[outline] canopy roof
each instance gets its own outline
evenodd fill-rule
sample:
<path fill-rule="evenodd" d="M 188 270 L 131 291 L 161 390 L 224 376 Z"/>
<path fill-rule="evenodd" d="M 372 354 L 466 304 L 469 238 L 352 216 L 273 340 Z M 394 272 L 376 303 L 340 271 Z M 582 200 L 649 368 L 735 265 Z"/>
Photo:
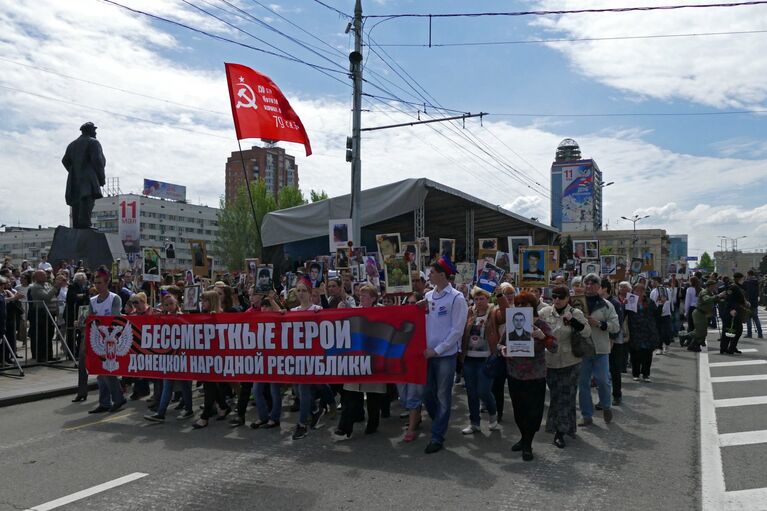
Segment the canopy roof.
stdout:
<path fill-rule="evenodd" d="M 528 235 L 533 237 L 533 243 L 548 245 L 559 230 L 529 219 L 495 205 L 439 183 L 423 178 L 412 178 L 362 191 L 363 216 L 362 228 L 366 230 L 373 228 L 379 233 L 393 232 L 414 233 L 414 211 L 423 206 L 425 219 L 425 232 L 427 236 L 464 239 L 467 227 L 467 211 L 474 210 L 473 237 L 502 237 L 512 235 Z M 317 202 L 269 213 L 265 216 L 262 227 L 263 246 L 268 247 L 328 236 L 328 222 L 332 219 L 350 218 L 351 200 L 348 194 Z"/>

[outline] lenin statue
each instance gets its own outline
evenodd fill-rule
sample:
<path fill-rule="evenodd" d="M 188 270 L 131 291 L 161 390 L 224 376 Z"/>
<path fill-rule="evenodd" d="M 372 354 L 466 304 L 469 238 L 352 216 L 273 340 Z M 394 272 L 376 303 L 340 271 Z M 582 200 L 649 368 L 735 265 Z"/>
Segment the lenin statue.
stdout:
<path fill-rule="evenodd" d="M 81 135 L 68 145 L 62 162 L 68 173 L 65 196 L 67 205 L 71 206 L 72 212 L 73 229 L 86 229 L 91 227 L 91 215 L 96 199 L 102 197 L 100 186 L 105 186 L 105 160 L 100 143 L 96 139 L 96 126 L 91 122 L 87 122 L 80 127 Z"/>

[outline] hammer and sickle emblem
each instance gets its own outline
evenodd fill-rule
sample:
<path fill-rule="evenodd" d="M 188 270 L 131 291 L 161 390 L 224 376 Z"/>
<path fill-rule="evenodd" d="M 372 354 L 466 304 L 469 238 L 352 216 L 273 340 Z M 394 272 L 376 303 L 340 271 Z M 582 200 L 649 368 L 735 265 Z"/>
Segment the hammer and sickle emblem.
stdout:
<path fill-rule="evenodd" d="M 253 90 L 250 86 L 244 83 L 236 84 L 239 88 L 237 92 L 237 97 L 243 99 L 237 101 L 236 107 L 237 109 L 241 108 L 251 108 L 255 110 L 258 108 L 256 101 L 256 95 Z"/>

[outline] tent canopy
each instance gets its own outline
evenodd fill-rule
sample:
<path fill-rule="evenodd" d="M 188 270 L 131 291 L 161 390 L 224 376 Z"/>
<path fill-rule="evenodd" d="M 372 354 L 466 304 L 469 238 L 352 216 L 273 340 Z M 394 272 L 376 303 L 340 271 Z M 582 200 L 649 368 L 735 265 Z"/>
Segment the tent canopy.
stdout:
<path fill-rule="evenodd" d="M 414 212 L 423 211 L 423 235 L 438 238 L 465 238 L 470 231 L 475 238 L 520 235 L 531 235 L 535 244 L 550 244 L 558 232 L 555 228 L 539 223 L 457 190 L 424 178 L 413 178 L 362 191 L 362 229 L 379 233 L 401 232 L 403 236 L 414 236 L 417 230 Z M 265 216 L 262 226 L 263 245 L 267 247 L 288 244 L 321 237 L 327 239 L 329 219 L 350 218 L 351 198 L 349 194 L 317 202 L 269 213 Z"/>

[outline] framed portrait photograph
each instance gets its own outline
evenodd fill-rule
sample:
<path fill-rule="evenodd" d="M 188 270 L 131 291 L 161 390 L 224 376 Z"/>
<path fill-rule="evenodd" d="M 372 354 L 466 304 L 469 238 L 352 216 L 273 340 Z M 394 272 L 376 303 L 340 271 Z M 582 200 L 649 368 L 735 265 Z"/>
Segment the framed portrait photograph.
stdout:
<path fill-rule="evenodd" d="M 645 261 L 641 258 L 632 258 L 631 262 L 630 271 L 631 275 L 636 275 L 642 272 L 642 268 Z"/>
<path fill-rule="evenodd" d="M 324 274 L 325 268 L 322 262 L 315 260 L 306 263 L 305 268 L 305 274 L 309 279 L 313 287 L 320 287 L 320 285 L 324 280 Z"/>
<path fill-rule="evenodd" d="M 345 248 L 337 248 L 335 255 L 335 269 L 346 269 L 350 268 L 349 247 Z"/>
<path fill-rule="evenodd" d="M 576 259 L 587 259 L 586 252 L 586 240 L 573 240 L 573 254 Z"/>
<path fill-rule="evenodd" d="M 614 275 L 617 269 L 616 257 L 612 255 L 604 255 L 600 257 L 601 274 L 604 276 L 610 276 Z"/>
<path fill-rule="evenodd" d="M 329 251 L 333 255 L 338 248 L 347 247 L 350 240 L 352 241 L 353 232 L 352 219 L 329 219 L 329 238 L 330 242 Z"/>
<path fill-rule="evenodd" d="M 389 258 L 384 261 L 384 268 L 385 288 L 387 294 L 408 293 L 412 293 L 412 284 L 410 278 L 410 273 L 409 266 L 404 257 L 399 256 Z"/>
<path fill-rule="evenodd" d="M 447 238 L 440 238 L 439 241 L 440 250 L 439 252 L 439 256 L 445 256 L 449 257 L 452 262 L 455 262 L 455 252 L 456 240 Z"/>
<path fill-rule="evenodd" d="M 257 268 L 259 264 L 259 259 L 255 258 L 244 259 L 245 272 L 250 282 L 255 282 L 256 278 Z"/>
<path fill-rule="evenodd" d="M 457 285 L 465 284 L 469 286 L 474 282 L 475 278 L 475 264 L 467 262 L 456 263 L 457 272 L 454 278 L 454 283 Z"/>
<path fill-rule="evenodd" d="M 401 254 L 409 264 L 411 270 L 416 270 L 420 271 L 421 266 L 420 255 L 420 251 L 417 242 L 407 242 L 403 241 L 401 247 Z"/>
<path fill-rule="evenodd" d="M 478 238 L 478 250 L 493 250 L 498 251 L 498 238 Z"/>
<path fill-rule="evenodd" d="M 396 257 L 401 251 L 401 240 L 400 233 L 389 233 L 387 234 L 380 234 L 376 235 L 376 241 L 379 255 L 382 261 L 392 257 Z"/>
<path fill-rule="evenodd" d="M 198 311 L 201 293 L 201 286 L 197 285 L 193 285 L 184 288 L 183 299 L 183 311 Z"/>
<path fill-rule="evenodd" d="M 209 272 L 206 245 L 205 241 L 201 240 L 190 240 L 189 243 L 192 262 L 192 269 L 195 276 L 203 277 L 207 277 Z"/>
<path fill-rule="evenodd" d="M 147 282 L 160 282 L 161 280 L 160 256 L 156 249 L 152 248 L 144 248 L 142 253 L 143 255 L 143 280 Z"/>
<path fill-rule="evenodd" d="M 634 312 L 636 313 L 638 309 L 638 305 L 639 297 L 638 295 L 631 293 L 626 294 L 626 300 L 625 310 Z"/>
<path fill-rule="evenodd" d="M 257 269 L 257 277 L 255 281 L 255 287 L 257 292 L 262 293 L 267 293 L 274 289 L 273 282 L 273 269 L 272 265 L 259 265 Z"/>
<path fill-rule="evenodd" d="M 493 264 L 486 261 L 479 275 L 477 282 L 477 286 L 486 291 L 492 294 L 501 281 L 505 272 Z"/>
<path fill-rule="evenodd" d="M 505 273 L 509 273 L 511 270 L 511 262 L 510 255 L 506 252 L 500 251 L 495 252 L 495 259 L 494 264 L 500 268 L 503 269 Z"/>
<path fill-rule="evenodd" d="M 585 277 L 587 275 L 591 273 L 596 273 L 594 274 L 600 275 L 600 264 L 595 261 L 587 261 L 581 263 L 581 275 Z"/>
<path fill-rule="evenodd" d="M 510 307 L 506 309 L 506 344 L 504 354 L 507 357 L 534 357 L 534 341 L 532 336 L 533 330 L 533 309 L 530 307 Z"/>
<path fill-rule="evenodd" d="M 90 305 L 82 305 L 77 308 L 78 313 L 77 318 L 77 327 L 83 329 L 81 328 L 85 328 L 86 320 L 90 313 Z"/>
<path fill-rule="evenodd" d="M 417 244 L 418 242 L 419 252 L 422 257 L 430 257 L 430 242 L 429 237 L 421 237 L 416 239 Z"/>
<path fill-rule="evenodd" d="M 573 308 L 577 308 L 583 312 L 584 316 L 588 317 L 590 313 L 589 312 L 587 300 L 585 295 L 580 294 L 578 295 L 574 295 L 570 297 L 570 303 Z"/>
<path fill-rule="evenodd" d="M 586 240 L 586 246 L 585 250 L 587 259 L 599 259 L 599 244 L 598 240 Z"/>
<path fill-rule="evenodd" d="M 543 287 L 548 286 L 549 280 L 548 262 L 549 260 L 549 247 L 541 245 L 530 245 L 520 249 L 520 260 L 519 283 L 520 287 Z"/>
<path fill-rule="evenodd" d="M 352 259 L 351 263 L 364 264 L 367 251 L 366 247 L 362 246 L 363 247 L 354 247 L 352 250 Z"/>
<path fill-rule="evenodd" d="M 532 236 L 507 236 L 508 246 L 508 250 L 511 259 L 510 264 L 510 272 L 519 272 L 519 257 L 521 248 L 532 245 Z"/>
<path fill-rule="evenodd" d="M 548 250 L 549 256 L 549 271 L 556 271 L 560 269 L 560 265 L 559 258 L 560 248 L 553 246 L 549 246 Z"/>
<path fill-rule="evenodd" d="M 192 270 L 186 270 L 185 273 L 184 282 L 185 286 L 191 286 L 195 285 L 195 281 L 194 274 Z"/>

